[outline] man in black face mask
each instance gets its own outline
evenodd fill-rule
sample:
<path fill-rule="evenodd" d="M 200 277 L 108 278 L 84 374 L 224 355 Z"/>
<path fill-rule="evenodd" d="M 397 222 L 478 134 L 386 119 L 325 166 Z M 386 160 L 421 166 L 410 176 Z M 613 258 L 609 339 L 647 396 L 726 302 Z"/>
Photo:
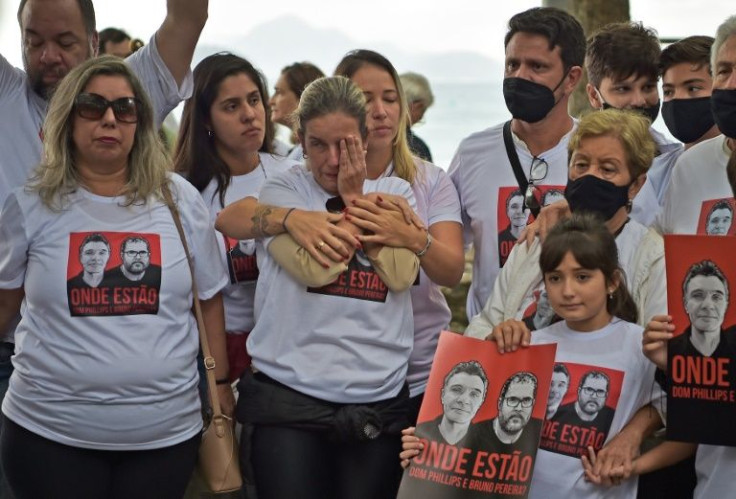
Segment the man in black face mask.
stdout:
<path fill-rule="evenodd" d="M 714 120 L 723 135 L 704 141 L 690 148 L 681 155 L 672 174 L 669 187 L 666 193 L 658 225 L 663 233 L 692 234 L 707 234 L 707 215 L 715 204 L 723 200 L 729 201 L 733 199 L 726 172 L 726 168 L 729 158 L 736 147 L 736 15 L 725 21 L 718 29 L 711 51 L 711 65 L 713 77 L 712 92 L 710 102 Z"/>
<path fill-rule="evenodd" d="M 610 24 L 600 29 L 588 39 L 585 62 L 589 81 L 586 89 L 590 104 L 595 109 L 614 108 L 638 112 L 654 122 L 659 115 L 660 101 L 657 85 L 659 70 L 660 45 L 656 33 L 638 23 L 627 22 Z M 665 187 L 660 179 L 667 176 L 683 149 L 680 144 L 671 142 L 652 128 L 651 134 L 659 149 L 648 174 L 648 180 L 634 201 L 631 217 L 646 227 L 652 224 L 658 211 Z"/>
<path fill-rule="evenodd" d="M 541 203 L 541 185 L 563 189 L 567 181 L 567 141 L 575 123 L 566 110 L 569 97 L 581 78 L 585 47 L 584 33 L 578 21 L 568 13 L 554 8 L 533 8 L 511 17 L 505 40 L 506 61 L 503 90 L 505 100 L 511 115 L 511 146 L 518 159 L 523 176 L 532 186 L 522 192 L 529 201 Z M 503 123 L 470 136 L 461 143 L 451 164 L 449 172 L 461 198 L 466 245 L 472 243 L 475 248 L 473 279 L 467 301 L 468 318 L 478 314 L 487 300 L 502 264 L 499 253 L 499 233 L 505 229 L 506 196 L 499 196 L 499 192 L 507 192 L 519 186 L 504 142 Z"/>

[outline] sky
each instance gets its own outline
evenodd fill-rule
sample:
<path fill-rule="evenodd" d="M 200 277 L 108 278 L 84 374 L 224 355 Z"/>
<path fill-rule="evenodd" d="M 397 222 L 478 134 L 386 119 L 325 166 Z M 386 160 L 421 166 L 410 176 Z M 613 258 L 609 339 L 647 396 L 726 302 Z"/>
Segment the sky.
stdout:
<path fill-rule="evenodd" d="M 389 42 L 418 53 L 438 53 L 455 50 L 474 51 L 497 60 L 503 59 L 503 37 L 508 19 L 515 13 L 542 4 L 539 0 L 490 1 L 468 0 L 454 0 L 448 3 L 435 0 L 372 0 L 365 5 L 349 0 L 278 0 L 271 2 L 240 0 L 210 0 L 209 19 L 201 38 L 202 43 L 227 44 L 228 38 L 244 34 L 260 24 L 287 15 L 297 16 L 314 27 L 340 30 L 365 45 L 376 42 Z M 656 29 L 662 37 L 682 37 L 694 34 L 713 34 L 718 24 L 736 11 L 731 0 L 708 0 L 707 6 L 696 0 L 630 0 L 632 18 Z M 134 36 L 146 40 L 157 29 L 165 15 L 165 0 L 96 0 L 98 27 L 116 26 L 124 28 Z M 0 53 L 15 65 L 20 65 L 20 34 L 15 17 L 18 0 L 0 0 Z M 299 54 L 298 40 L 295 40 L 294 59 L 309 59 L 311 54 Z"/>

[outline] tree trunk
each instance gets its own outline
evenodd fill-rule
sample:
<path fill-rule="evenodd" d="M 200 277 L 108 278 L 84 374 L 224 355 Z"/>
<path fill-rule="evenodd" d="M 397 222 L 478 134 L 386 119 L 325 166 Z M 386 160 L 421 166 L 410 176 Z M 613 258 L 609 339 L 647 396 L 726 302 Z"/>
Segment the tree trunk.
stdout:
<path fill-rule="evenodd" d="M 565 9 L 577 18 L 583 28 L 587 38 L 599 28 L 607 24 L 615 22 L 624 22 L 630 20 L 629 7 L 629 0 L 544 0 L 542 5 Z M 569 111 L 572 116 L 578 116 L 591 109 L 585 90 L 588 75 L 584 72 L 582 80 L 571 97 L 569 104 Z"/>

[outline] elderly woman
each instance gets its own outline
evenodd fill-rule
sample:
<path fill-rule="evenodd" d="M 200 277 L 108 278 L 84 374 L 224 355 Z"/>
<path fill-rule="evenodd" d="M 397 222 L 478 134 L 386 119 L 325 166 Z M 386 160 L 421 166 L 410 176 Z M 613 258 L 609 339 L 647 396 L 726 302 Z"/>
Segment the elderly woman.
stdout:
<path fill-rule="evenodd" d="M 197 373 L 198 333 L 192 310 L 191 276 L 183 246 L 163 194 L 168 189 L 176 203 L 194 260 L 194 269 L 218 378 L 227 376 L 221 289 L 226 283 L 207 209 L 197 191 L 182 178 L 167 173 L 169 164 L 154 129 L 153 110 L 139 82 L 122 60 L 109 55 L 82 63 L 64 79 L 52 99 L 44 129 L 44 159 L 30 185 L 11 193 L 0 215 L 0 328 L 23 306 L 23 317 L 16 330 L 17 352 L 13 359 L 16 368 L 3 407 L 4 424 L 0 446 L 9 483 L 17 498 L 62 497 L 136 497 L 181 498 L 195 462 L 202 426 Z M 89 234 L 103 234 L 111 246 L 108 266 L 121 266 L 120 245 L 131 234 L 148 241 L 147 258 L 162 269 L 158 282 L 124 287 L 103 283 L 98 288 L 66 293 L 80 246 Z M 219 390 L 224 412 L 231 415 L 233 403 L 229 385 Z"/>
<path fill-rule="evenodd" d="M 272 135 L 265 102 L 267 96 L 265 78 L 250 62 L 233 54 L 221 53 L 204 58 L 193 71 L 194 88 L 192 97 L 185 104 L 175 158 L 175 169 L 182 174 L 197 188 L 209 209 L 211 223 L 214 227 L 215 216 L 226 206 L 246 196 L 257 196 L 263 182 L 298 163 L 270 154 L 268 150 Z M 230 284 L 223 290 L 230 376 L 217 382 L 224 384 L 239 379 L 250 362 L 246 352 L 245 341 L 254 324 L 253 306 L 258 270 L 253 239 L 238 241 L 219 234 L 218 241 L 220 259 L 230 278 Z"/>
<path fill-rule="evenodd" d="M 629 218 L 631 202 L 643 185 L 655 151 L 645 120 L 633 113 L 611 109 L 589 114 L 581 119 L 569 143 L 569 173 L 565 196 L 572 212 L 585 211 L 597 213 L 611 233 L 615 235 L 622 269 L 625 273 L 628 288 L 638 306 L 639 325 L 645 325 L 655 315 L 666 311 L 666 289 L 663 242 L 660 235 Z M 494 327 L 509 319 L 532 318 L 536 312 L 538 297 L 543 296 L 543 279 L 538 263 L 541 244 L 537 238 L 532 244 L 522 243 L 514 247 L 494 286 L 494 290 L 481 313 L 472 320 L 464 334 L 484 339 Z M 548 324 L 527 320 L 527 324 L 544 327 Z"/>
<path fill-rule="evenodd" d="M 239 386 L 238 418 L 245 426 L 241 459 L 247 469 L 252 464 L 258 498 L 364 498 L 395 497 L 397 484 L 395 453 L 400 448 L 400 430 L 405 423 L 408 392 L 405 380 L 413 333 L 410 287 L 415 280 L 420 263 L 411 250 L 368 241 L 359 249 L 352 248 L 347 259 L 323 267 L 287 233 L 258 241 L 260 274 L 256 294 L 256 324 L 247 341 L 255 372 L 247 372 Z M 297 129 L 306 152 L 307 162 L 279 176 L 267 178 L 259 197 L 266 204 L 280 203 L 292 210 L 337 210 L 365 198 L 375 199 L 379 191 L 403 197 L 413 206 L 414 200 L 409 184 L 398 178 L 367 180 L 362 144 L 367 135 L 364 96 L 347 78 L 318 79 L 304 91 L 297 114 Z M 337 223 L 342 229 L 357 236 L 364 231 L 346 218 Z"/>
<path fill-rule="evenodd" d="M 303 160 L 303 149 L 296 132 L 293 127 L 293 114 L 297 108 L 302 94 L 307 85 L 317 79 L 324 76 L 323 72 L 316 66 L 308 62 L 297 62 L 283 68 L 274 88 L 274 94 L 268 102 L 271 112 L 271 120 L 275 123 L 286 127 L 292 130 L 291 141 L 294 145 L 288 155 L 289 159 Z"/>

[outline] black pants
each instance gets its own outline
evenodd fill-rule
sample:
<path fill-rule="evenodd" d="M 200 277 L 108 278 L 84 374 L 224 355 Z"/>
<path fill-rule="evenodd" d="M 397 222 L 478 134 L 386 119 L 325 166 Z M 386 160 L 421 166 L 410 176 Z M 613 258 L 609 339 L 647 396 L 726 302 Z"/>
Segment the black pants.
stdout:
<path fill-rule="evenodd" d="M 303 430 L 294 428 L 256 425 L 252 439 L 252 460 L 258 499 L 395 499 L 398 490 L 400 437 L 396 435 L 383 435 L 374 440 L 360 442 L 340 443 L 331 441 L 329 432 Z"/>
<path fill-rule="evenodd" d="M 0 436 L 0 450 L 3 466 L 12 491 L 18 499 L 130 499 L 182 499 L 194 467 L 201 438 L 200 434 L 177 445 L 159 449 L 136 451 L 109 451 L 85 449 L 65 445 L 49 440 L 29 431 L 3 416 L 2 432 Z"/>

